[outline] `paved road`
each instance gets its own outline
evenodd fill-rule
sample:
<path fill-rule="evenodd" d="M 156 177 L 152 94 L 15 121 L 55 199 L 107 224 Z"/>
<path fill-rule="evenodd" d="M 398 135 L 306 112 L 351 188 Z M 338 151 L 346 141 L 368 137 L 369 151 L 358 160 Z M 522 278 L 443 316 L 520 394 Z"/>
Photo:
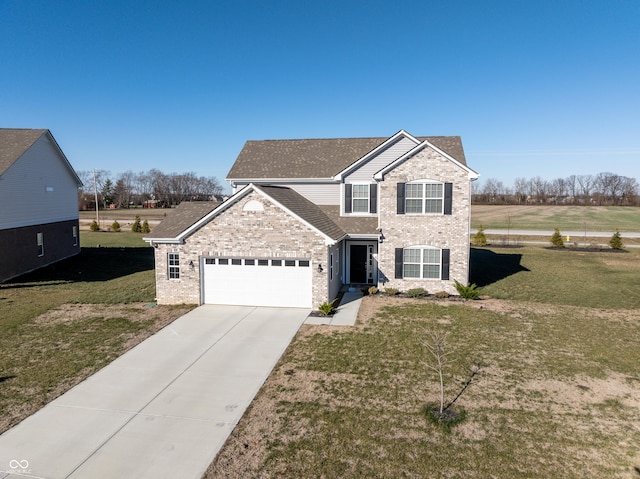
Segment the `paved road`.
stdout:
<path fill-rule="evenodd" d="M 133 478 L 138 479 L 199 479 L 222 446 L 310 311 L 302 309 L 290 309 L 220 306 L 201 306 L 177 320 L 7 432 L 0 436 L 0 478 L 93 479 Z"/>
<path fill-rule="evenodd" d="M 504 229 L 484 229 L 485 234 L 496 235 L 527 236 L 551 236 L 554 231 L 552 230 L 520 230 L 514 229 L 510 230 Z M 561 230 L 561 235 L 564 237 L 569 236 L 576 239 L 576 242 L 585 237 L 585 231 L 567 231 Z M 598 232 L 586 231 L 586 237 L 595 237 L 610 238 L 614 232 Z M 621 238 L 640 238 L 640 232 L 621 232 Z M 477 229 L 472 229 L 471 234 L 477 233 Z"/>

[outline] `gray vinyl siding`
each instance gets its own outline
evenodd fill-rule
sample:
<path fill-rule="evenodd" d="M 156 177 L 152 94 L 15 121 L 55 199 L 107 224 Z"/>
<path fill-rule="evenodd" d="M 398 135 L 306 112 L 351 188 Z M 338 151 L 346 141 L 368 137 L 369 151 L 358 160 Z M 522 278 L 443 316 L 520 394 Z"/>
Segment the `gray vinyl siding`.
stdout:
<path fill-rule="evenodd" d="M 346 183 L 373 182 L 373 175 L 412 149 L 417 146 L 414 142 L 407 138 L 402 138 L 388 147 L 347 175 L 344 180 Z"/>
<path fill-rule="evenodd" d="M 340 183 L 299 183 L 269 182 L 268 185 L 280 186 L 289 188 L 295 191 L 299 194 L 315 204 L 320 205 L 340 205 Z M 237 182 L 234 193 L 242 189 L 247 184 Z M 259 184 L 259 182 L 254 183 Z"/>
<path fill-rule="evenodd" d="M 17 228 L 37 224 L 50 223 L 74 219 L 78 219 L 78 188 L 74 178 L 64 159 L 60 157 L 56 146 L 52 144 L 47 135 L 42 135 L 0 178 L 0 229 Z"/>

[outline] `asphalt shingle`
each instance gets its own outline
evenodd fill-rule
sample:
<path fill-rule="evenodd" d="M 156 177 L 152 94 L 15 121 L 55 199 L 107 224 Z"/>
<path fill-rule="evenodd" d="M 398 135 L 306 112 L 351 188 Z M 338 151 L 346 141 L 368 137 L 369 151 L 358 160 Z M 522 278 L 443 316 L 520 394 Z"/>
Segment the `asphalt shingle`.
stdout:
<path fill-rule="evenodd" d="M 351 138 L 247 141 L 227 176 L 230 179 L 256 179 L 309 178 L 331 178 L 348 167 L 387 140 L 380 138 Z M 427 140 L 463 164 L 466 164 L 460 136 L 440 136 L 438 137 L 417 137 L 422 141 Z"/>
<path fill-rule="evenodd" d="M 0 128 L 0 175 L 5 174 L 3 173 L 39 139 L 48 130 L 44 129 L 18 129 Z"/>

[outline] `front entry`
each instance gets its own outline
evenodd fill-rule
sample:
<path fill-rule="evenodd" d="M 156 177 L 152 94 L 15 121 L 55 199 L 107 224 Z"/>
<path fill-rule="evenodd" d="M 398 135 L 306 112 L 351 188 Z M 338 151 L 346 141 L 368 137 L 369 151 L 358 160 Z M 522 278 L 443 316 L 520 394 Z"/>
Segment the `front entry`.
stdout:
<path fill-rule="evenodd" d="M 360 284 L 374 284 L 376 279 L 375 255 L 377 243 L 371 243 L 359 242 L 357 243 L 349 243 L 349 283 Z"/>

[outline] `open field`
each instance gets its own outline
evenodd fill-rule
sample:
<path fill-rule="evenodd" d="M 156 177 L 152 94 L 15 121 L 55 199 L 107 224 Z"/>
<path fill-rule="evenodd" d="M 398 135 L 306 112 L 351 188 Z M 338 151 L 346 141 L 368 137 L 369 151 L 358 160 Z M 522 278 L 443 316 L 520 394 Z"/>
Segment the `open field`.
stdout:
<path fill-rule="evenodd" d="M 486 229 L 507 229 L 552 230 L 556 227 L 566 231 L 579 231 L 612 232 L 618 229 L 622 232 L 640 232 L 640 208 L 628 207 L 569 206 L 546 206 L 532 205 L 522 206 L 472 205 L 472 228 L 476 228 L 481 225 Z"/>
<path fill-rule="evenodd" d="M 153 252 L 151 248 L 83 248 L 81 255 L 0 285 L 0 412 L 0 433 L 9 428 L 110 362 L 161 328 L 192 308 L 192 306 L 170 307 L 153 305 L 155 294 L 153 263 Z M 136 239 L 144 246 L 138 235 L 131 233 L 104 233 L 122 241 L 117 246 L 122 246 Z M 81 234 L 83 246 L 90 235 Z"/>
<path fill-rule="evenodd" d="M 204 477 L 411 477 L 532 478 L 637 477 L 634 468 L 640 466 L 640 375 L 638 371 L 640 330 L 640 253 L 580 253 L 529 247 L 507 250 L 473 250 L 474 279 L 485 286 L 485 294 L 499 298 L 468 302 L 403 299 L 381 296 L 364 298 L 356 328 L 304 326 Z M 465 364 L 482 364 L 482 373 L 456 404 L 466 410 L 466 420 L 449 433 L 425 419 L 420 408 L 438 398 L 437 376 L 425 364 L 429 357 L 424 343 L 426 327 L 448 331 L 455 361 L 447 376 L 447 397 L 453 399 L 466 375 Z"/>
<path fill-rule="evenodd" d="M 151 208 L 123 208 L 121 209 L 108 209 L 99 211 L 99 215 L 100 221 L 105 223 L 102 227 L 107 227 L 112 223 L 114 219 L 134 222 L 133 221 L 136 215 L 140 216 L 141 220 L 147 219 L 149 221 L 159 221 L 165 218 L 173 209 Z M 80 211 L 79 216 L 81 221 L 91 221 L 97 218 L 95 211 Z"/>

